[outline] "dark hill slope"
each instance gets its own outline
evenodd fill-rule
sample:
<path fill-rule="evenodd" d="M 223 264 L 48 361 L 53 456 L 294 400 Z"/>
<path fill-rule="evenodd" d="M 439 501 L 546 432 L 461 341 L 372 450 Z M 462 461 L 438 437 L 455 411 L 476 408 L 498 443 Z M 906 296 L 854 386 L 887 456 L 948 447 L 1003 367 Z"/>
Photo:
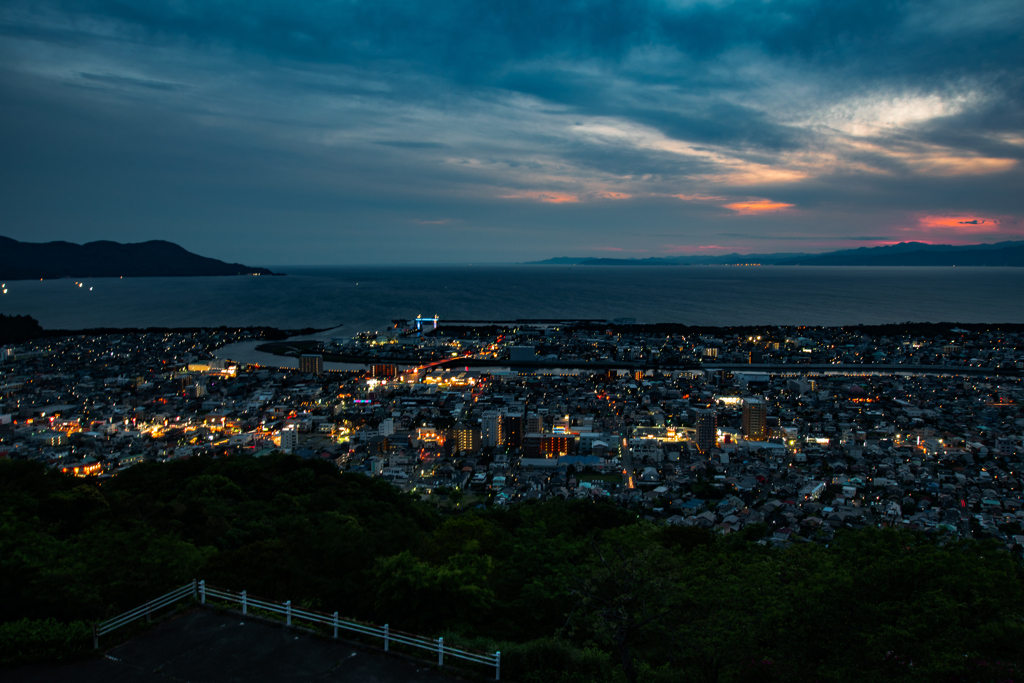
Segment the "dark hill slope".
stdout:
<path fill-rule="evenodd" d="M 923 249 L 910 251 L 883 252 L 874 250 L 858 250 L 803 257 L 778 262 L 781 265 L 854 266 L 980 266 L 995 267 L 1008 266 L 1019 267 L 1024 266 L 1024 246 L 1018 245 L 992 249 L 928 250 Z"/>
<path fill-rule="evenodd" d="M 0 279 L 8 280 L 52 278 L 204 276 L 218 276 L 250 274 L 273 275 L 268 269 L 228 263 L 194 254 L 171 242 L 157 241 L 123 244 L 110 241 L 91 242 L 81 245 L 61 241 L 45 243 L 27 243 L 0 236 Z"/>

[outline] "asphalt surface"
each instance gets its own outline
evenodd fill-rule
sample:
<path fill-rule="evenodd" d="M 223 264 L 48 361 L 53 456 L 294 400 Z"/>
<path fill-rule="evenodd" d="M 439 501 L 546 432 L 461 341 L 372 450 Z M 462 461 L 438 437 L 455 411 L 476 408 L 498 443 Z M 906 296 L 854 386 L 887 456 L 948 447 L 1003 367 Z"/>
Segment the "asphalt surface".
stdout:
<path fill-rule="evenodd" d="M 340 642 L 321 639 L 280 626 L 252 620 L 236 615 L 200 610 L 175 618 L 109 651 L 103 657 L 59 666 L 34 666 L 0 671 L 0 679 L 7 683 L 145 683 L 153 682 L 224 683 L 263 681 L 335 683 L 452 683 L 458 679 L 438 673 L 426 663 L 365 651 Z"/>

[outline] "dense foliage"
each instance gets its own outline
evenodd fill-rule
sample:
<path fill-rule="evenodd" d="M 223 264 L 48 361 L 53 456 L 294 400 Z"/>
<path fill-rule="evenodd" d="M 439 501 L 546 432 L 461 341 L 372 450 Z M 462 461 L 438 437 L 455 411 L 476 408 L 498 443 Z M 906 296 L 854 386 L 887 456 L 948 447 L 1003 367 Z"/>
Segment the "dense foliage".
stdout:
<path fill-rule="evenodd" d="M 26 462 L 0 461 L 0 617 L 10 641 L 23 632 L 43 656 L 85 624 L 118 613 L 197 577 L 214 584 L 430 635 L 445 633 L 446 641 L 503 651 L 509 678 L 533 681 L 949 681 L 1016 680 L 1024 658 L 1024 573 L 1007 553 L 981 542 L 941 544 L 922 536 L 884 529 L 842 534 L 828 547 L 806 544 L 778 550 L 759 543 L 758 528 L 723 538 L 698 529 L 654 526 L 613 505 L 582 501 L 529 504 L 443 516 L 380 481 L 337 472 L 330 464 L 274 455 L 266 458 L 201 459 L 136 466 L 104 484 L 70 478 Z"/>
<path fill-rule="evenodd" d="M 43 330 L 35 319 L 27 315 L 10 315 L 0 314 L 0 344 L 19 343 L 42 336 Z"/>

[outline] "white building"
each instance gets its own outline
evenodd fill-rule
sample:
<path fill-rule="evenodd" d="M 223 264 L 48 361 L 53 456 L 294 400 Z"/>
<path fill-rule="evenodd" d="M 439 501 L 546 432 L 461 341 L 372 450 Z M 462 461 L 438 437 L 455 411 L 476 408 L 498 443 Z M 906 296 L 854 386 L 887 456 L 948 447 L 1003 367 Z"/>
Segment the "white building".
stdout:
<path fill-rule="evenodd" d="M 287 453 L 293 452 L 298 446 L 298 429 L 294 426 L 289 426 L 281 430 L 280 443 L 280 449 Z"/>

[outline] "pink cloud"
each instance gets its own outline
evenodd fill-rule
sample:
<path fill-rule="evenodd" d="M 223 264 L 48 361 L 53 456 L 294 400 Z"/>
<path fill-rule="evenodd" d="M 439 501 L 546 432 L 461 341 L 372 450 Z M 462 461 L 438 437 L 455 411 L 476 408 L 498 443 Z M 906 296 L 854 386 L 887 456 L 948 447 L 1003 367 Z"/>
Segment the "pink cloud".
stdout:
<path fill-rule="evenodd" d="M 794 208 L 793 204 L 772 201 L 768 199 L 757 199 L 745 201 L 736 202 L 725 204 L 724 207 L 732 210 L 742 215 L 753 215 L 770 212 L 775 212 L 787 209 Z"/>
<path fill-rule="evenodd" d="M 957 232 L 969 233 L 974 232 L 988 232 L 998 228 L 999 221 L 989 218 L 980 217 L 973 215 L 926 215 L 917 217 L 917 227 L 925 229 L 951 230 Z"/>
<path fill-rule="evenodd" d="M 794 205 L 761 198 L 754 198 L 730 202 L 728 197 L 696 194 L 691 195 L 683 194 L 670 195 L 687 202 L 720 202 L 723 206 L 741 215 L 753 215 L 784 210 L 793 208 Z"/>
<path fill-rule="evenodd" d="M 631 194 L 616 192 L 607 191 L 603 191 L 598 193 L 598 197 L 606 199 L 623 200 L 632 198 Z"/>
<path fill-rule="evenodd" d="M 946 243 L 970 243 L 989 238 L 1018 238 L 1024 236 L 1024 226 L 1019 225 L 1019 220 L 1011 216 L 983 216 L 975 214 L 918 214 L 896 229 L 903 235 L 903 239 L 919 239 L 916 235 L 931 236 Z"/>
<path fill-rule="evenodd" d="M 727 201 L 727 198 L 723 197 L 697 194 L 693 195 L 679 194 L 672 195 L 670 196 L 686 201 Z"/>
<path fill-rule="evenodd" d="M 502 196 L 500 198 L 509 199 L 529 199 L 542 202 L 559 204 L 564 203 L 576 203 L 580 201 L 578 196 L 566 193 L 556 192 L 534 191 L 526 191 Z"/>

